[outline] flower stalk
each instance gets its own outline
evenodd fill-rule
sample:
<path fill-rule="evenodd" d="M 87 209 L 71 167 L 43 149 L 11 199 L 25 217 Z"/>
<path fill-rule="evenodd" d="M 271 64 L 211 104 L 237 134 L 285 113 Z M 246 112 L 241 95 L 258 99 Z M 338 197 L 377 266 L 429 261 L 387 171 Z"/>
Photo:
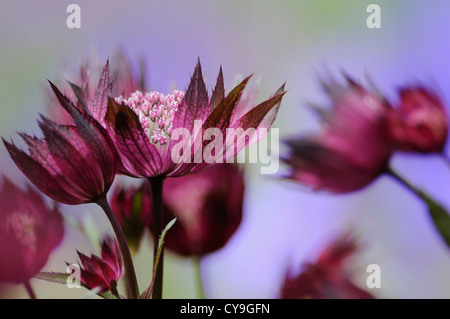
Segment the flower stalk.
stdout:
<path fill-rule="evenodd" d="M 195 274 L 195 280 L 198 298 L 201 299 L 205 299 L 205 295 L 204 288 L 202 273 L 201 266 L 201 256 L 197 256 L 199 257 L 194 257 L 193 261 L 193 265 Z"/>
<path fill-rule="evenodd" d="M 155 237 L 154 248 L 154 264 L 158 257 L 158 242 L 157 238 L 161 236 L 164 228 L 163 221 L 163 188 L 164 176 L 156 176 L 158 177 L 149 178 L 152 190 L 153 202 L 153 214 L 154 222 L 153 224 Z M 160 248 L 159 261 L 155 273 L 154 284 L 153 286 L 152 299 L 162 299 L 163 275 L 164 246 Z"/>
<path fill-rule="evenodd" d="M 122 230 L 107 200 L 105 196 L 102 196 L 96 203 L 103 209 L 109 220 L 113 229 L 119 244 L 119 246 L 123 261 L 125 270 L 125 274 L 127 282 L 127 294 L 130 298 L 135 299 L 139 298 L 139 290 L 131 254 L 124 235 Z"/>
<path fill-rule="evenodd" d="M 436 229 L 449 248 L 450 246 L 450 216 L 444 207 L 443 207 L 423 191 L 417 188 L 391 168 L 387 168 L 387 174 L 391 176 L 407 189 L 415 195 L 428 206 L 429 213 L 433 223 Z"/>
<path fill-rule="evenodd" d="M 29 281 L 28 281 L 24 283 L 25 288 L 31 300 L 32 299 L 37 299 L 36 295 Z"/>

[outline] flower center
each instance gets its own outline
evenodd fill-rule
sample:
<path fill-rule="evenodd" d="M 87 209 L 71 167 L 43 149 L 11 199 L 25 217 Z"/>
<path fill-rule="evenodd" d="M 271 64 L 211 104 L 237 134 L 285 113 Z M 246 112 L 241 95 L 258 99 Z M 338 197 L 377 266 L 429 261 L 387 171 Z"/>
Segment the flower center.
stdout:
<path fill-rule="evenodd" d="M 125 104 L 135 112 L 138 116 L 141 124 L 145 132 L 153 144 L 164 146 L 170 139 L 173 128 L 173 120 L 176 112 L 184 97 L 185 93 L 182 91 L 175 90 L 172 94 L 165 95 L 154 91 L 143 93 L 140 91 L 133 92 L 127 100 L 122 96 L 115 98 L 115 102 Z"/>

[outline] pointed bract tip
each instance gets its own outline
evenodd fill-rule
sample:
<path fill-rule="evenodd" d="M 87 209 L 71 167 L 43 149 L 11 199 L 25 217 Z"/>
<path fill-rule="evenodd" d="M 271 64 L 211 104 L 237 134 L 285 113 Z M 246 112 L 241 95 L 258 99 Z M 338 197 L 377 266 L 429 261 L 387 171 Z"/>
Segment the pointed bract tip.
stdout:
<path fill-rule="evenodd" d="M 10 140 L 11 138 L 11 142 L 6 141 L 3 137 L 1 137 L 2 141 L 7 148 L 13 146 L 14 144 L 13 140 L 12 139 L 11 137 Z"/>
<path fill-rule="evenodd" d="M 57 92 L 61 93 L 60 92 L 56 85 L 51 81 L 47 79 L 47 80 L 49 83 L 51 87 L 55 94 L 57 94 Z"/>
<path fill-rule="evenodd" d="M 201 67 L 200 58 L 198 57 L 197 61 L 192 78 L 201 77 L 202 77 L 202 71 Z"/>

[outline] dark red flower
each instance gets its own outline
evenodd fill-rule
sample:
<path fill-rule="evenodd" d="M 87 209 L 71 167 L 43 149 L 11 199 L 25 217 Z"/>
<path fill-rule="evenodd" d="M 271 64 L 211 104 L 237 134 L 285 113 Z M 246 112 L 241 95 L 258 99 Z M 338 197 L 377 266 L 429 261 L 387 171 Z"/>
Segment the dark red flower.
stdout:
<path fill-rule="evenodd" d="M 151 213 L 152 201 L 150 185 L 148 181 L 144 181 L 140 187 L 131 186 L 127 188 L 120 185 L 115 188 L 110 199 L 111 207 L 117 219 L 121 226 L 127 241 L 128 245 L 136 250 L 138 249 L 145 229 L 149 227 L 152 217 Z"/>
<path fill-rule="evenodd" d="M 354 191 L 366 186 L 384 172 L 394 148 L 389 132 L 388 119 L 393 111 L 386 101 L 368 92 L 360 85 L 349 79 L 345 86 L 335 81 L 324 83 L 324 87 L 332 102 L 332 109 L 319 112 L 324 123 L 322 132 L 316 136 L 288 140 L 287 144 L 292 152 L 285 158 L 285 162 L 290 165 L 292 170 L 289 177 L 317 189 L 323 189 L 338 193 Z"/>
<path fill-rule="evenodd" d="M 335 240 L 327 247 L 322 252 L 315 263 L 306 263 L 302 265 L 300 273 L 294 276 L 288 273 L 283 284 L 281 294 L 281 298 L 286 299 L 370 299 L 375 298 L 370 294 L 352 283 L 350 274 L 346 270 L 346 264 L 351 256 L 355 253 L 357 246 L 355 239 L 349 235 L 345 235 Z"/>
<path fill-rule="evenodd" d="M 166 235 L 164 247 L 184 256 L 201 256 L 215 251 L 223 247 L 238 228 L 242 218 L 244 191 L 244 182 L 243 173 L 236 164 L 218 164 L 194 174 L 166 180 L 164 186 L 164 216 L 166 223 L 176 217 L 177 221 Z M 153 227 L 149 228 L 153 231 Z"/>
<path fill-rule="evenodd" d="M 101 247 L 101 257 L 95 255 L 87 256 L 79 252 L 81 279 L 82 284 L 90 289 L 100 288 L 99 292 L 102 293 L 110 291 L 118 297 L 117 288 L 117 284 L 122 274 L 122 262 L 119 249 L 116 241 L 109 237 L 103 240 Z"/>
<path fill-rule="evenodd" d="M 284 91 L 284 87 L 280 88 L 274 96 L 256 106 L 239 104 L 241 96 L 250 77 L 246 78 L 225 97 L 222 69 L 220 70 L 216 86 L 210 99 L 202 76 L 200 62 L 198 62 L 186 92 L 178 91 L 165 95 L 158 92 L 136 92 L 127 97 L 122 96 L 110 101 L 106 118 L 108 128 L 120 153 L 123 164 L 119 171 L 124 174 L 135 177 L 182 176 L 200 169 L 216 161 L 224 161 L 235 156 L 240 150 L 264 137 L 265 133 L 257 130 L 261 128 L 269 129 L 277 113 Z M 204 138 L 204 133 L 215 129 L 221 133 L 222 140 L 214 138 L 210 141 Z M 235 129 L 234 135 L 227 134 L 227 128 Z M 210 152 L 205 156 L 204 152 L 207 147 Z M 249 133 L 246 139 L 244 132 Z M 253 129 L 251 134 L 247 129 Z"/>
<path fill-rule="evenodd" d="M 22 151 L 12 143 L 3 141 L 10 155 L 18 167 L 39 190 L 54 200 L 71 205 L 84 203 L 95 202 L 108 191 L 114 179 L 116 172 L 116 161 L 118 157 L 115 148 L 106 131 L 83 107 L 74 105 L 51 83 L 52 88 L 61 104 L 71 115 L 75 125 L 60 125 L 43 116 L 39 124 L 44 134 L 44 139 L 33 137 L 23 133 L 20 134 L 29 149 L 29 154 Z"/>
<path fill-rule="evenodd" d="M 34 190 L 28 186 L 26 191 L 19 189 L 6 178 L 3 178 L 3 184 L 0 194 L 0 202 L 2 207 L 0 211 L 0 253 L 2 260 L 0 263 L 0 282 L 13 283 L 26 283 L 40 271 L 45 265 L 51 252 L 59 245 L 62 240 L 64 232 L 63 221 L 56 205 L 52 208 L 48 208 L 41 196 Z"/>
<path fill-rule="evenodd" d="M 397 110 L 397 116 L 393 116 L 390 125 L 393 138 L 397 144 L 398 148 L 405 151 L 410 151 L 426 153 L 442 152 L 447 140 L 448 130 L 448 119 L 443 102 L 435 93 L 423 87 L 417 86 L 400 90 L 401 102 L 400 106 Z"/>

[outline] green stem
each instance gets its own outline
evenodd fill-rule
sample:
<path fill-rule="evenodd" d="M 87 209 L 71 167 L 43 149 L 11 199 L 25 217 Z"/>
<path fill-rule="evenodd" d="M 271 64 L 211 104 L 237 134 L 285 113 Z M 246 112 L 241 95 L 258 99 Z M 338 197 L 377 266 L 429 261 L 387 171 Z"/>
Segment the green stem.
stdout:
<path fill-rule="evenodd" d="M 139 298 L 139 290 L 135 272 L 130 251 L 121 227 L 116 218 L 105 196 L 103 198 L 98 199 L 97 203 L 104 211 L 108 218 L 110 222 L 115 234 L 118 241 L 121 254 L 124 265 L 125 270 L 125 274 L 127 281 L 127 292 L 129 297 L 133 299 Z"/>
<path fill-rule="evenodd" d="M 195 274 L 195 279 L 198 297 L 200 299 L 205 299 L 205 295 L 204 288 L 202 273 L 201 268 L 201 258 L 200 256 L 198 257 L 194 257 L 193 261 L 193 265 Z"/>
<path fill-rule="evenodd" d="M 154 220 L 153 227 L 155 241 L 154 242 L 154 265 L 156 261 L 158 256 L 158 240 L 162 233 L 164 228 L 163 207 L 163 187 L 164 177 L 159 176 L 157 177 L 153 177 L 149 179 L 152 188 L 153 210 L 153 216 Z M 161 247 L 160 250 L 159 260 L 155 274 L 153 289 L 152 294 L 152 299 L 162 299 L 163 281 L 163 271 L 164 251 L 164 247 Z"/>
<path fill-rule="evenodd" d="M 422 191 L 417 188 L 391 168 L 388 168 L 387 173 L 387 174 L 391 176 L 407 189 L 420 199 L 423 200 L 428 201 L 428 196 Z"/>
<path fill-rule="evenodd" d="M 25 282 L 27 283 L 24 283 L 25 288 L 31 300 L 32 299 L 37 299 L 33 289 L 29 281 Z"/>
<path fill-rule="evenodd" d="M 397 173 L 393 169 L 388 169 L 387 173 L 394 178 L 401 184 L 409 190 L 427 205 L 430 217 L 436 229 L 439 233 L 441 237 L 450 249 L 450 216 L 445 208 L 424 192 L 419 189 L 415 187 L 404 178 Z"/>

